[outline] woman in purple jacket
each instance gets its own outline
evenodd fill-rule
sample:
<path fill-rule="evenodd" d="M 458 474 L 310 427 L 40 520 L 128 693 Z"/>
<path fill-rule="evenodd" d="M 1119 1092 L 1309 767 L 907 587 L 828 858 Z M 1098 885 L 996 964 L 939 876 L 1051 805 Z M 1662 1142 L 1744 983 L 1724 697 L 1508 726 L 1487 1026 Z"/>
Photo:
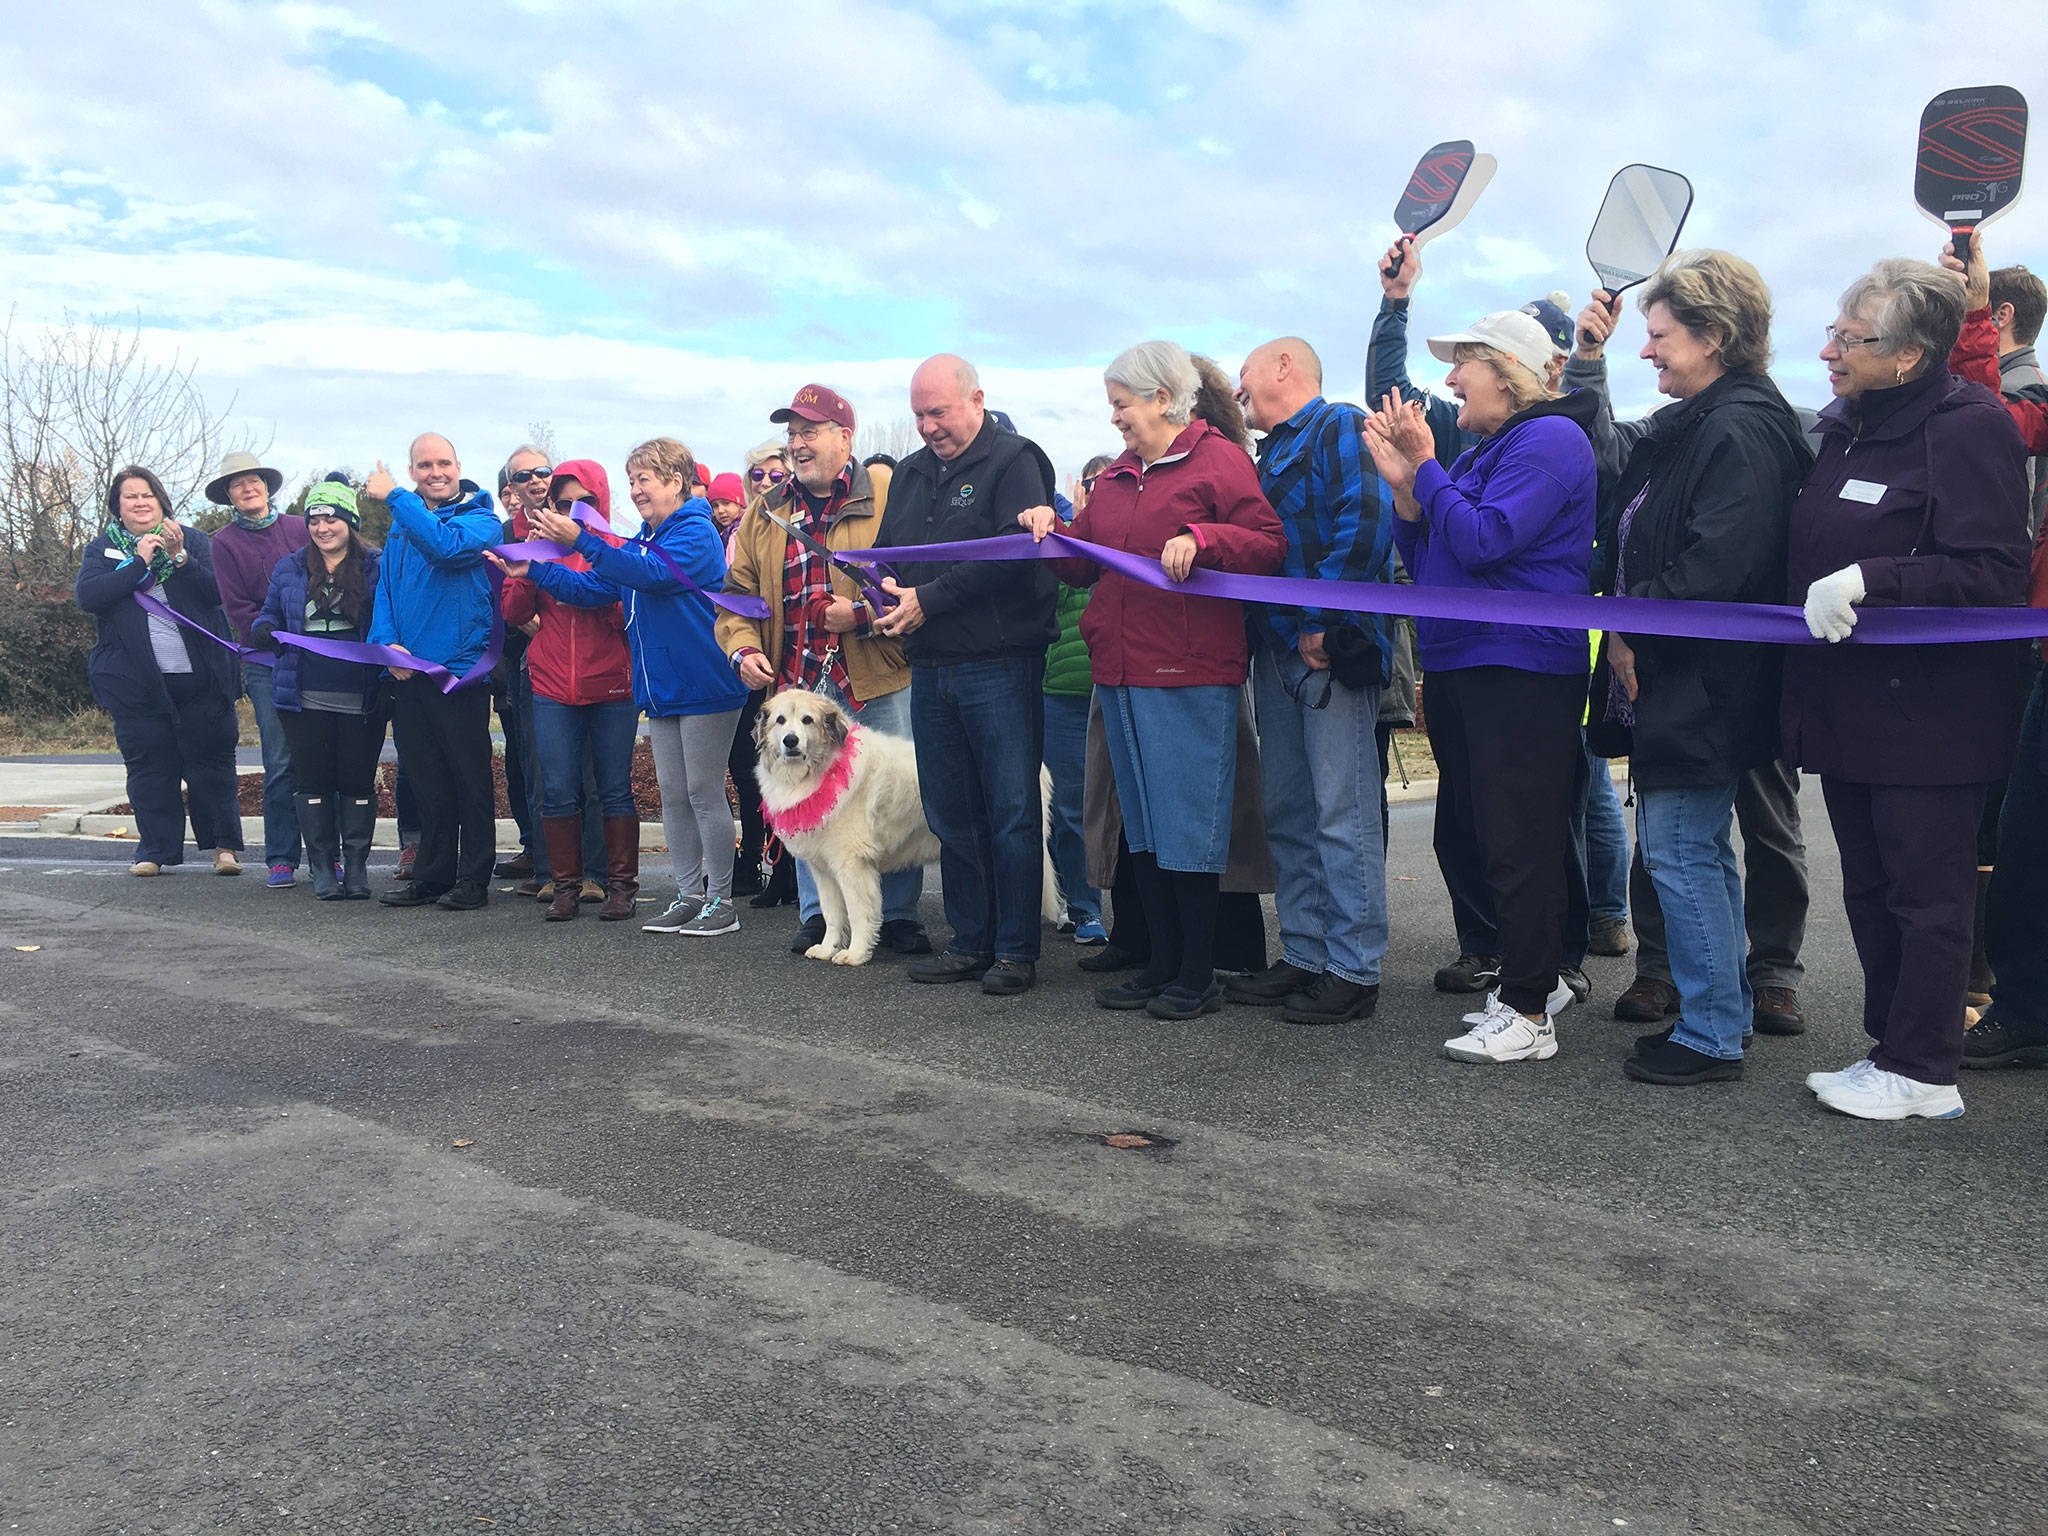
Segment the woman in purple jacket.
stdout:
<path fill-rule="evenodd" d="M 1791 513 L 1787 588 L 1824 648 L 1789 647 L 1783 666 L 1782 725 L 1786 759 L 1820 775 L 1842 865 L 1845 904 L 1865 977 L 1864 1028 L 1876 1043 L 1867 1057 L 1838 1072 L 1810 1074 L 1806 1083 L 1829 1108 L 1868 1119 L 1955 1118 L 1964 1112 L 1957 1086 L 1976 893 L 1976 837 L 1987 788 L 2012 770 L 2019 723 L 2020 643 L 1841 647 L 1857 625 L 1857 605 L 2005 606 L 2025 601 L 2028 568 L 2027 487 L 2022 440 L 2002 404 L 1986 389 L 1953 376 L 1945 365 L 1965 319 L 1964 281 L 1925 262 L 1886 259 L 1846 291 L 1822 352 L 1837 400 L 1822 413 L 1823 447 Z"/>
<path fill-rule="evenodd" d="M 1581 760 L 1588 649 L 1585 631 L 1423 618 L 1416 627 L 1430 737 L 1440 771 L 1440 796 L 1463 797 L 1476 827 L 1498 916 L 1501 948 L 1500 984 L 1443 1049 L 1455 1059 L 1489 1064 L 1549 1059 L 1557 1049 L 1553 1019 L 1573 998 L 1560 976 L 1568 823 Z M 1481 439 L 1444 470 L 1422 405 L 1390 395 L 1364 435 L 1380 474 L 1395 494 L 1395 545 L 1417 585 L 1583 594 L 1587 589 L 1596 513 L 1596 466 L 1586 427 L 1598 403 L 1582 392 L 1558 397 L 1546 382 L 1560 351 L 1537 319 L 1513 310 L 1486 316 L 1459 335 L 1429 339 L 1431 353 L 1454 366 L 1446 382 L 1461 404 L 1457 425 Z"/>

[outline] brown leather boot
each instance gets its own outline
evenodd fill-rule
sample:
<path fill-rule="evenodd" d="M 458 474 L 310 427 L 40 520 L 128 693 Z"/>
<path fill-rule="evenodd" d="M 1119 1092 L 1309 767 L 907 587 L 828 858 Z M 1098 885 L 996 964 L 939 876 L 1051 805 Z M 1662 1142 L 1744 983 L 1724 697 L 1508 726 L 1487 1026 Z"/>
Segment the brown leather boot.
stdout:
<path fill-rule="evenodd" d="M 607 863 L 607 890 L 597 916 L 603 921 L 629 921 L 635 914 L 635 898 L 638 888 L 640 825 L 638 815 L 604 816 L 603 826 Z"/>
<path fill-rule="evenodd" d="M 546 913 L 546 920 L 550 922 L 571 921 L 578 915 L 576 897 L 581 876 L 582 819 L 580 815 L 544 817 L 543 828 L 553 882 L 553 896 Z"/>

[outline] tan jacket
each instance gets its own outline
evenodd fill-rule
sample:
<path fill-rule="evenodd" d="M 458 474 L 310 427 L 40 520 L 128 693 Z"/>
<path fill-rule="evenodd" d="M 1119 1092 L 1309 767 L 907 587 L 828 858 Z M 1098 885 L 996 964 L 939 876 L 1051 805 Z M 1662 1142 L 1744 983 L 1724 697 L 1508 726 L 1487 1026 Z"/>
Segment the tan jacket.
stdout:
<path fill-rule="evenodd" d="M 743 646 L 759 649 L 779 672 L 784 647 L 783 576 L 790 536 L 758 510 L 764 505 L 787 522 L 800 526 L 804 513 L 793 479 L 786 481 L 748 509 L 735 529 L 724 591 L 761 597 L 770 605 L 770 618 L 760 621 L 719 609 L 715 627 L 716 641 L 728 657 Z M 850 494 L 825 532 L 822 542 L 833 551 L 871 548 L 879 531 L 890 478 L 884 466 L 870 471 L 856 462 L 852 465 Z M 911 675 L 898 641 L 877 635 L 865 638 L 850 633 L 839 638 L 854 695 L 863 703 L 907 687 Z M 843 568 L 835 566 L 831 579 L 833 592 L 859 602 L 861 589 Z"/>

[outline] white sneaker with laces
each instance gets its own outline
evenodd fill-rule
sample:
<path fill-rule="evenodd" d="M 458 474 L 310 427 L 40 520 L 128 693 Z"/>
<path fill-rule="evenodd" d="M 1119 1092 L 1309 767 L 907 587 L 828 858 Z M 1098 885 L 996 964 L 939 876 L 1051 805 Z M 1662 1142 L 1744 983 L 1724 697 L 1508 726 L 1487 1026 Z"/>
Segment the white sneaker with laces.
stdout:
<path fill-rule="evenodd" d="M 1858 1084 L 1868 1073 L 1878 1070 L 1868 1056 L 1857 1060 L 1845 1068 L 1835 1072 L 1816 1072 L 1808 1074 L 1805 1081 L 1808 1088 L 1818 1094 L 1825 1088 L 1846 1085 L 1852 1086 Z"/>
<path fill-rule="evenodd" d="M 1547 1018 L 1553 1020 L 1566 1008 L 1578 1001 L 1566 982 L 1561 981 L 1545 1001 L 1545 1013 Z M 1489 990 L 1486 1003 L 1480 1010 L 1463 1015 L 1461 1022 L 1477 1025 L 1486 1020 L 1493 1005 L 1499 997 L 1499 987 Z"/>
<path fill-rule="evenodd" d="M 1914 1117 L 1953 1119 L 1964 1114 L 1964 1105 L 1956 1086 L 1927 1084 L 1873 1066 L 1856 1081 L 1827 1084 L 1816 1091 L 1821 1102 L 1836 1111 L 1868 1120 L 1896 1120 Z"/>
<path fill-rule="evenodd" d="M 1486 1008 L 1479 1016 L 1466 1016 L 1473 1027 L 1465 1034 L 1444 1042 L 1444 1053 L 1454 1059 L 1479 1063 L 1507 1063 L 1528 1060 L 1546 1060 L 1555 1055 L 1558 1048 L 1552 1017 L 1547 1013 L 1540 1022 L 1531 1021 L 1501 1001 L 1497 991 L 1489 995 Z"/>

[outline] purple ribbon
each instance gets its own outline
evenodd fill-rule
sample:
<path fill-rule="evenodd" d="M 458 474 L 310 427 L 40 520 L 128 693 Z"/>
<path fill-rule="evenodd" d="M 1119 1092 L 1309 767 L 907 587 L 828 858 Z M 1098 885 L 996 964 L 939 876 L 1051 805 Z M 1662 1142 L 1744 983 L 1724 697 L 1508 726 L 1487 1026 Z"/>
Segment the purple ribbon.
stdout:
<path fill-rule="evenodd" d="M 985 539 L 889 548 L 883 553 L 892 561 L 994 561 L 1080 557 L 1151 587 L 1189 595 L 1316 609 L 1702 639 L 1794 645 L 1823 645 L 1807 629 L 1801 608 L 1787 606 L 1417 586 L 1224 573 L 1197 569 L 1186 582 L 1172 582 L 1157 559 L 1052 533 L 1040 544 L 1022 532 Z M 1849 643 L 1888 645 L 1973 643 L 2048 638 L 2048 608 L 1861 607 Z M 835 558 L 854 564 L 878 563 L 884 555 L 849 549 Z"/>
<path fill-rule="evenodd" d="M 715 605 L 744 617 L 764 621 L 771 609 L 765 600 L 753 596 L 710 591 L 697 584 L 670 555 L 651 543 L 651 530 L 643 527 L 642 533 L 630 541 L 654 556 L 687 591 L 707 599 Z M 499 546 L 492 552 L 506 560 L 527 560 L 558 561 L 574 553 L 573 547 L 542 539 L 529 540 Z M 605 519 L 586 503 L 578 503 L 570 515 L 580 524 L 602 534 L 618 536 Z"/>

